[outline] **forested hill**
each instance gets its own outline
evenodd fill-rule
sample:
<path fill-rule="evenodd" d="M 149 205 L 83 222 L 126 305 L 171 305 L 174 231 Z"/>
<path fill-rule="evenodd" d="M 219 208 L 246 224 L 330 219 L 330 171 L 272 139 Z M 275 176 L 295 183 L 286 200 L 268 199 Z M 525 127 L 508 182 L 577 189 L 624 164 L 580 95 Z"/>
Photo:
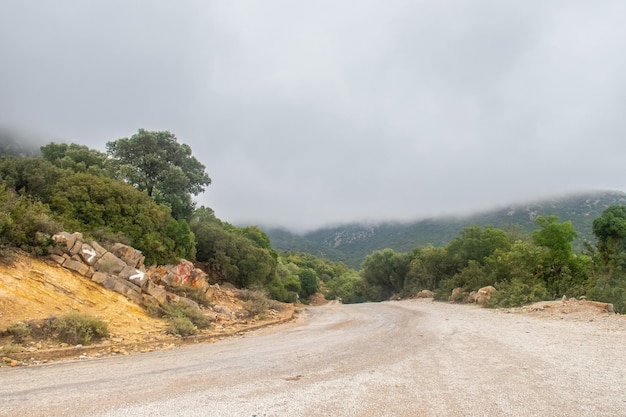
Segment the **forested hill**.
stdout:
<path fill-rule="evenodd" d="M 536 229 L 535 218 L 541 215 L 557 215 L 560 221 L 571 221 L 579 235 L 574 244 L 580 250 L 583 240 L 594 241 L 591 229 L 593 220 L 601 215 L 604 210 L 612 205 L 626 205 L 626 193 L 613 191 L 583 193 L 523 204 L 512 205 L 465 217 L 432 218 L 410 223 L 384 223 L 372 225 L 350 224 L 329 228 L 324 228 L 301 235 L 294 234 L 282 229 L 265 229 L 274 248 L 281 250 L 303 251 L 332 260 L 344 262 L 351 267 L 358 268 L 365 257 L 373 251 L 386 248 L 390 248 L 400 252 L 406 252 L 416 247 L 431 244 L 435 246 L 443 246 L 455 237 L 466 227 L 473 225 L 485 226 L 490 225 L 524 234 Z"/>

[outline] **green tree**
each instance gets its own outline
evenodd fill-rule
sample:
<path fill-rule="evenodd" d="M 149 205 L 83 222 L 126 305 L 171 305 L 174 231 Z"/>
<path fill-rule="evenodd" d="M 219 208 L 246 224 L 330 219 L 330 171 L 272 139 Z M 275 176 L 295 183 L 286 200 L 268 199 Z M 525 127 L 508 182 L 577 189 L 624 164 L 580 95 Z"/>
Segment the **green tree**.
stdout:
<path fill-rule="evenodd" d="M 388 299 L 393 293 L 401 293 L 404 289 L 406 277 L 409 271 L 409 258 L 404 254 L 400 254 L 389 248 L 376 251 L 366 257 L 361 270 L 361 274 L 365 282 L 371 289 L 371 295 L 378 301 Z"/>
<path fill-rule="evenodd" d="M 304 268 L 298 274 L 301 285 L 301 290 L 300 294 L 302 298 L 307 298 L 319 291 L 319 280 L 314 270 L 310 268 Z"/>
<path fill-rule="evenodd" d="M 582 287 L 583 281 L 587 278 L 582 270 L 577 270 L 578 263 L 575 260 L 572 243 L 577 234 L 570 221 L 560 223 L 557 216 L 552 215 L 550 216 L 537 216 L 536 223 L 541 228 L 532 233 L 533 242 L 538 246 L 543 247 L 545 251 L 540 261 L 543 268 L 542 275 L 549 293 L 553 296 L 558 296 L 568 293 L 572 287 Z"/>
<path fill-rule="evenodd" d="M 614 259 L 618 252 L 623 252 L 626 248 L 626 206 L 611 206 L 604 211 L 602 215 L 594 220 L 592 226 L 593 234 L 598 238 L 598 250 L 604 263 L 607 264 Z"/>
<path fill-rule="evenodd" d="M 192 150 L 188 145 L 179 143 L 174 135 L 167 131 L 149 131 L 142 129 L 129 138 L 123 138 L 107 143 L 106 147 L 109 154 L 113 159 L 119 176 L 126 181 L 137 188 L 144 191 L 158 202 L 167 204 L 172 210 L 172 215 L 177 219 L 188 218 L 192 215 L 194 206 L 190 196 L 200 194 L 212 181 L 205 171 L 205 166 L 192 156 Z"/>
<path fill-rule="evenodd" d="M 58 144 L 53 142 L 40 148 L 42 157 L 59 168 L 68 169 L 78 172 L 105 173 L 107 164 L 107 157 L 106 153 L 101 152 L 91 149 L 84 145 L 60 143 Z"/>
<path fill-rule="evenodd" d="M 464 229 L 460 234 L 447 245 L 446 249 L 448 257 L 454 262 L 458 271 L 468 265 L 469 261 L 474 261 L 482 264 L 485 258 L 489 256 L 497 249 L 504 250 L 508 250 L 511 244 L 506 233 L 502 230 L 489 226 L 483 229 L 479 226 L 475 225 Z"/>
<path fill-rule="evenodd" d="M 251 239 L 242 230 L 216 218 L 212 210 L 203 206 L 196 210 L 190 222 L 190 226 L 195 236 L 197 252 L 196 256 L 198 261 L 205 263 L 215 276 L 244 288 L 257 287 L 264 287 L 272 282 L 276 273 L 276 256 L 272 249 L 259 246 L 256 240 Z M 275 293 L 280 293 L 280 288 L 275 288 Z M 274 282 L 273 286 L 280 285 Z"/>

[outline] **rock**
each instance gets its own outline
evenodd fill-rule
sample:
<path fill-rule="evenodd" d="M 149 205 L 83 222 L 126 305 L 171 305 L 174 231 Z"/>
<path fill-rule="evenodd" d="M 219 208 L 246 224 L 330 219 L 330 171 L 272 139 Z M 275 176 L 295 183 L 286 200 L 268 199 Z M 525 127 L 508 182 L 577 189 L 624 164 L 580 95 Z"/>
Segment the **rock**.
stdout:
<path fill-rule="evenodd" d="M 463 288 L 458 287 L 453 289 L 452 293 L 449 298 L 449 301 L 454 302 L 463 302 L 465 297 L 468 294 L 464 292 Z"/>
<path fill-rule="evenodd" d="M 167 302 L 167 292 L 164 288 L 159 287 L 150 280 L 147 280 L 142 289 L 148 294 L 156 299 L 161 304 Z"/>
<path fill-rule="evenodd" d="M 138 304 L 143 304 L 143 297 L 141 292 L 141 288 L 127 281 L 119 279 L 116 280 L 113 291 L 117 292 L 125 296 L 131 300 Z"/>
<path fill-rule="evenodd" d="M 83 243 L 80 250 L 78 254 L 82 259 L 82 261 L 90 265 L 94 265 L 100 257 L 97 256 L 97 252 L 90 244 Z"/>
<path fill-rule="evenodd" d="M 83 275 L 87 274 L 89 270 L 89 266 L 81 262 L 76 261 L 72 259 L 67 259 L 63 264 L 64 267 L 68 269 Z"/>
<path fill-rule="evenodd" d="M 108 274 L 103 272 L 96 272 L 92 275 L 91 280 L 97 283 L 102 284 L 104 283 L 108 276 Z"/>
<path fill-rule="evenodd" d="M 233 316 L 231 311 L 228 307 L 220 305 L 217 305 L 213 307 L 213 310 L 217 313 L 222 314 L 229 317 Z"/>
<path fill-rule="evenodd" d="M 475 291 L 471 291 L 468 296 L 468 303 L 474 303 L 476 302 L 476 298 L 477 292 Z"/>
<path fill-rule="evenodd" d="M 186 260 L 181 260 L 180 264 L 164 266 L 153 268 L 149 271 L 150 277 L 157 283 L 162 283 L 168 286 L 189 286 L 204 289 L 208 286 L 206 273 L 199 269 L 194 267 L 193 263 Z"/>
<path fill-rule="evenodd" d="M 145 272 L 139 269 L 130 266 L 126 266 L 118 275 L 121 279 L 127 280 L 138 286 L 143 287 L 144 285 L 149 279 Z"/>
<path fill-rule="evenodd" d="M 75 237 L 75 241 L 74 245 L 70 248 L 69 249 L 69 253 L 72 255 L 77 255 L 80 251 L 82 247 L 83 243 L 83 238 L 82 234 L 78 233 L 75 233 L 71 236 Z"/>
<path fill-rule="evenodd" d="M 117 274 L 121 272 L 127 265 L 126 263 L 112 253 L 108 252 L 98 260 L 94 266 L 96 271 L 109 273 L 110 274 Z"/>
<path fill-rule="evenodd" d="M 96 252 L 96 256 L 99 258 L 105 255 L 108 251 L 96 242 L 94 241 L 90 241 L 89 244 Z"/>
<path fill-rule="evenodd" d="M 477 304 L 484 305 L 487 303 L 492 296 L 497 290 L 492 286 L 487 286 L 478 290 L 475 301 Z"/>
<path fill-rule="evenodd" d="M 136 249 L 126 245 L 119 243 L 115 243 L 111 248 L 111 253 L 112 253 L 128 265 L 134 268 L 143 268 L 145 258 L 140 251 Z"/>
<path fill-rule="evenodd" d="M 62 245 L 64 245 L 67 250 L 70 250 L 74 245 L 76 241 L 76 236 L 73 235 L 67 232 L 63 231 L 63 232 L 58 233 L 53 236 L 52 239 L 55 243 Z"/>
<path fill-rule="evenodd" d="M 60 265 L 62 266 L 66 259 L 62 256 L 54 254 L 52 254 L 48 256 L 55 262 Z"/>
<path fill-rule="evenodd" d="M 432 291 L 428 290 L 421 290 L 416 294 L 416 298 L 434 298 L 434 294 Z"/>
<path fill-rule="evenodd" d="M 591 301 L 585 300 L 584 303 L 598 308 L 608 313 L 613 313 L 615 312 L 614 307 L 614 305 L 610 303 L 599 302 L 595 301 Z"/>

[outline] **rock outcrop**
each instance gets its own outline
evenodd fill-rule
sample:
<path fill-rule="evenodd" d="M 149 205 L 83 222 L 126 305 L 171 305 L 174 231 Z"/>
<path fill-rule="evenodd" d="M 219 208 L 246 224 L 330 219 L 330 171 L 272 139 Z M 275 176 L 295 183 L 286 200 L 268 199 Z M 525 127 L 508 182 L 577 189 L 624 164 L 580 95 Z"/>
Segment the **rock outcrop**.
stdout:
<path fill-rule="evenodd" d="M 86 277 L 110 290 L 120 293 L 138 304 L 176 302 L 183 302 L 198 309 L 198 304 L 191 300 L 177 295 L 167 291 L 167 287 L 178 286 L 182 285 L 205 289 L 208 285 L 206 279 L 206 274 L 194 267 L 191 262 L 183 260 L 177 265 L 155 267 L 147 272 L 144 264 L 145 258 L 139 250 L 120 243 L 114 244 L 109 251 L 93 241 L 86 242 L 81 233 L 60 232 L 53 237 L 58 250 L 50 256 L 55 262 L 64 267 Z"/>

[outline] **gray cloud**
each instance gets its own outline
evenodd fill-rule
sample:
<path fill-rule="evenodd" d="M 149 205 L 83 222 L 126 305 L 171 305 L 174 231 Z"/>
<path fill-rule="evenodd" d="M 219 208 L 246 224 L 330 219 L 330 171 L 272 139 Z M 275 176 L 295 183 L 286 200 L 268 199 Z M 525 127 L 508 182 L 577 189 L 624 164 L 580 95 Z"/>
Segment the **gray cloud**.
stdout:
<path fill-rule="evenodd" d="M 219 217 L 235 223 L 250 222 L 304 229 L 330 223 L 358 220 L 401 220 L 467 211 L 559 193 L 598 188 L 624 190 L 625 117 L 626 30 L 621 27 L 626 5 L 620 1 L 446 1 L 436 2 L 372 1 L 264 1 L 205 2 L 201 1 L 33 1 L 0 4 L 0 125 L 24 129 L 102 149 L 106 141 L 131 135 L 139 128 L 171 130 L 206 164 L 213 183 L 198 201 L 215 209 Z"/>

